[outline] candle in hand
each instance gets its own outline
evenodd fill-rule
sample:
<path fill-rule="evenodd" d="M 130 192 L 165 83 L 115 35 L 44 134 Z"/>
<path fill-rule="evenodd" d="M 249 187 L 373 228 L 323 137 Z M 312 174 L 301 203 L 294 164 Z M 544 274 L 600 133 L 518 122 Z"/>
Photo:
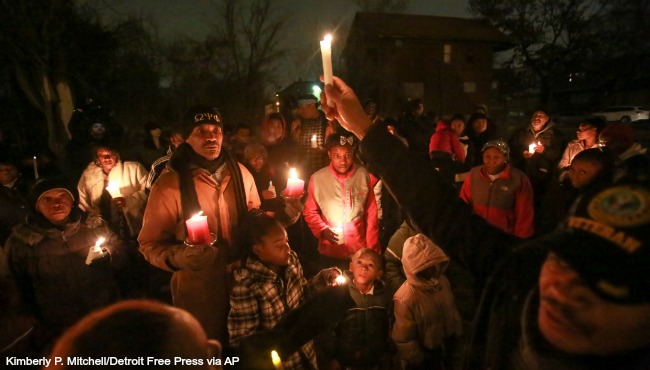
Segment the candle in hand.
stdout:
<path fill-rule="evenodd" d="M 331 229 L 336 235 L 338 240 L 338 244 L 340 245 L 344 244 L 344 235 L 342 225 L 342 223 L 337 223 L 337 226 Z"/>
<path fill-rule="evenodd" d="M 323 66 L 324 84 L 332 84 L 333 82 L 332 60 L 331 53 L 331 45 L 332 35 L 328 34 L 320 41 L 322 60 Z"/>
<path fill-rule="evenodd" d="M 345 284 L 347 280 L 344 275 L 340 275 L 336 277 L 335 280 L 336 285 L 340 286 L 341 285 Z"/>
<path fill-rule="evenodd" d="M 37 180 L 39 179 L 38 166 L 37 162 L 37 158 L 35 155 L 33 158 L 33 162 L 34 176 L 35 180 Z"/>
<path fill-rule="evenodd" d="M 207 220 L 207 216 L 202 215 L 203 212 L 201 211 L 186 221 L 186 225 L 188 234 L 189 243 L 197 245 L 206 245 L 212 243 L 212 237 L 209 230 Z"/>
<path fill-rule="evenodd" d="M 297 197 L 302 195 L 304 188 L 304 180 L 297 178 L 297 172 L 295 168 L 291 168 L 289 173 L 289 177 L 287 181 L 286 192 L 286 196 L 291 197 Z"/>
<path fill-rule="evenodd" d="M 529 153 L 534 153 L 535 151 L 535 149 L 537 145 L 534 141 L 533 143 L 530 144 L 528 150 Z"/>
<path fill-rule="evenodd" d="M 318 148 L 317 135 L 312 135 L 310 142 L 310 147 L 314 149 L 317 148 Z"/>
<path fill-rule="evenodd" d="M 112 198 L 117 198 L 122 197 L 122 195 L 120 191 L 120 186 L 119 182 L 111 180 L 106 188 L 107 192 L 108 191 Z"/>
<path fill-rule="evenodd" d="M 105 240 L 105 238 L 101 237 L 96 241 L 96 244 L 90 248 L 85 262 L 88 266 L 89 265 L 91 264 L 93 260 L 103 255 L 103 250 L 102 252 L 101 244 L 103 244 Z"/>

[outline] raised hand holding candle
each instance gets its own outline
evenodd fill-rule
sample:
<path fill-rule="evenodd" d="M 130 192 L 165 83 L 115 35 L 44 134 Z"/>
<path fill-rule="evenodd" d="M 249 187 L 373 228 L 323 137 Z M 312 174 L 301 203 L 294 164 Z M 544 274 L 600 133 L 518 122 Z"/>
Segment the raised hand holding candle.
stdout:
<path fill-rule="evenodd" d="M 333 84 L 332 56 L 331 58 L 331 46 L 332 36 L 328 33 L 320 43 L 321 51 L 323 67 L 324 83 L 327 84 Z"/>
<path fill-rule="evenodd" d="M 530 144 L 528 150 L 529 153 L 534 153 L 535 151 L 536 146 L 537 148 L 537 144 L 534 142 Z"/>
<path fill-rule="evenodd" d="M 287 184 L 285 192 L 287 197 L 297 197 L 302 195 L 304 190 L 304 180 L 297 178 L 297 172 L 295 168 L 291 168 L 289 173 L 289 177 L 287 181 Z"/>
<path fill-rule="evenodd" d="M 103 244 L 106 238 L 100 237 L 96 242 L 94 246 L 90 247 L 85 263 L 89 266 L 91 264 L 93 260 L 103 255 L 103 251 L 101 247 L 101 244 Z"/>
<path fill-rule="evenodd" d="M 188 234 L 189 243 L 195 245 L 206 245 L 212 243 L 212 237 L 209 230 L 207 220 L 207 216 L 202 215 L 203 212 L 201 211 L 186 221 L 186 225 Z"/>
<path fill-rule="evenodd" d="M 335 284 L 339 286 L 344 284 L 348 281 L 347 280 L 344 275 L 340 275 L 335 278 Z"/>
<path fill-rule="evenodd" d="M 111 180 L 106 188 L 107 192 L 108 191 L 112 198 L 118 198 L 122 197 L 122 195 L 120 191 L 120 186 L 119 182 Z"/>

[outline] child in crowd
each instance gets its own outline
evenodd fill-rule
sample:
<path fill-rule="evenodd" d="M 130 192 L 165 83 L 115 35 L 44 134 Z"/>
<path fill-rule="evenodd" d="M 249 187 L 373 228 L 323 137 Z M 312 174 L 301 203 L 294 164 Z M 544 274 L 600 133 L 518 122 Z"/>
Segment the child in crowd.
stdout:
<path fill-rule="evenodd" d="M 451 362 L 456 340 L 461 333 L 461 319 L 455 305 L 449 282 L 443 274 L 450 260 L 442 250 L 422 233 L 408 238 L 404 244 L 402 262 L 407 279 L 394 296 L 394 306 L 395 322 L 392 332 L 392 338 L 396 344 L 401 358 L 407 370 L 422 369 L 453 369 Z"/>
<path fill-rule="evenodd" d="M 460 142 L 458 135 L 451 129 L 450 122 L 446 120 L 439 120 L 436 127 L 436 130 L 430 139 L 429 146 L 429 155 L 433 164 L 443 176 L 453 182 L 454 176 L 453 167 L 455 162 L 461 164 L 465 162 L 466 152 Z"/>
<path fill-rule="evenodd" d="M 280 223 L 271 217 L 260 212 L 252 212 L 246 217 L 239 230 L 240 239 L 239 243 L 243 258 L 241 268 L 234 271 L 234 284 L 230 299 L 231 309 L 228 318 L 228 327 L 231 345 L 238 348 L 242 339 L 258 331 L 273 329 L 286 314 L 304 302 L 307 293 L 308 284 L 297 256 L 291 249 L 288 243 L 287 233 Z M 284 370 L 317 368 L 316 357 L 311 340 L 298 351 L 282 359 Z"/>
<path fill-rule="evenodd" d="M 303 215 L 314 236 L 318 239 L 318 248 L 321 258 L 320 268 L 332 265 L 346 268 L 348 259 L 359 249 L 367 247 L 379 252 L 377 204 L 372 188 L 376 182 L 372 180 L 367 170 L 353 161 L 357 140 L 351 133 L 338 132 L 329 136 L 325 143 L 331 163 L 312 175 L 308 187 L 308 194 Z"/>
<path fill-rule="evenodd" d="M 346 318 L 336 328 L 336 352 L 334 356 L 341 366 L 347 369 L 371 369 L 388 368 L 379 366 L 390 364 L 391 355 L 394 351 L 389 335 L 389 312 L 387 308 L 390 302 L 383 282 L 379 279 L 383 273 L 383 257 L 374 250 L 367 248 L 362 248 L 354 254 L 349 265 L 350 270 L 344 272 L 348 280 L 349 292 L 355 303 L 355 307 L 347 311 Z"/>

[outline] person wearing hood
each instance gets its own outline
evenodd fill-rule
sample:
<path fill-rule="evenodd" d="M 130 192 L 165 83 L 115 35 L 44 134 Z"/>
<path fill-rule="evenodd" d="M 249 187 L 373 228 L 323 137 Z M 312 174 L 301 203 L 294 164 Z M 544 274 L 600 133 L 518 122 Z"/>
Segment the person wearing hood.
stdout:
<path fill-rule="evenodd" d="M 16 226 L 8 240 L 6 246 L 11 273 L 25 305 L 40 321 L 44 329 L 44 343 L 54 338 L 65 329 L 90 312 L 114 302 L 119 298 L 118 287 L 112 270 L 121 267 L 124 261 L 123 244 L 101 219 L 85 213 L 77 206 L 77 190 L 61 178 L 45 178 L 36 183 L 30 194 L 30 201 L 34 211 L 27 219 L 26 223 Z"/>
<path fill-rule="evenodd" d="M 547 190 L 554 171 L 563 153 L 564 143 L 561 133 L 555 126 L 545 109 L 537 109 L 532 115 L 530 123 L 513 133 L 508 142 L 510 149 L 511 164 L 524 172 L 529 179 L 534 190 L 536 211 L 541 203 L 541 199 Z"/>
<path fill-rule="evenodd" d="M 457 310 L 449 282 L 443 274 L 450 260 L 445 253 L 422 233 L 408 238 L 404 244 L 402 259 L 406 280 L 394 295 L 394 304 L 395 324 L 392 331 L 392 338 L 395 342 L 402 361 L 406 363 L 405 369 L 451 369 L 451 357 L 457 339 L 461 333 L 461 317 Z"/>

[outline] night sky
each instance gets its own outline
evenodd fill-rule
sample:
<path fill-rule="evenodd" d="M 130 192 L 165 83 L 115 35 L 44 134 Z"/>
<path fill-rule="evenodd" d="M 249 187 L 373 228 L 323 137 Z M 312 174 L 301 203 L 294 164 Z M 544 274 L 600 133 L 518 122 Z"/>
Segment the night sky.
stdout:
<path fill-rule="evenodd" d="M 316 62 L 320 60 L 318 42 L 325 33 L 334 31 L 333 51 L 336 63 L 337 39 L 345 38 L 351 22 L 358 7 L 351 0 L 273 0 L 279 14 L 285 15 L 289 20 L 282 37 L 285 41 L 282 45 L 287 51 L 277 78 L 277 88 L 282 88 L 297 79 L 314 79 L 320 71 Z M 219 0 L 77 0 L 81 2 L 92 2 L 107 17 L 118 17 L 131 14 L 140 15 L 151 18 L 158 29 L 159 34 L 163 40 L 172 40 L 186 36 L 201 39 L 208 33 L 212 15 L 218 20 L 217 5 Z M 467 0 L 411 0 L 411 4 L 406 13 L 458 17 L 470 17 L 467 8 Z"/>

